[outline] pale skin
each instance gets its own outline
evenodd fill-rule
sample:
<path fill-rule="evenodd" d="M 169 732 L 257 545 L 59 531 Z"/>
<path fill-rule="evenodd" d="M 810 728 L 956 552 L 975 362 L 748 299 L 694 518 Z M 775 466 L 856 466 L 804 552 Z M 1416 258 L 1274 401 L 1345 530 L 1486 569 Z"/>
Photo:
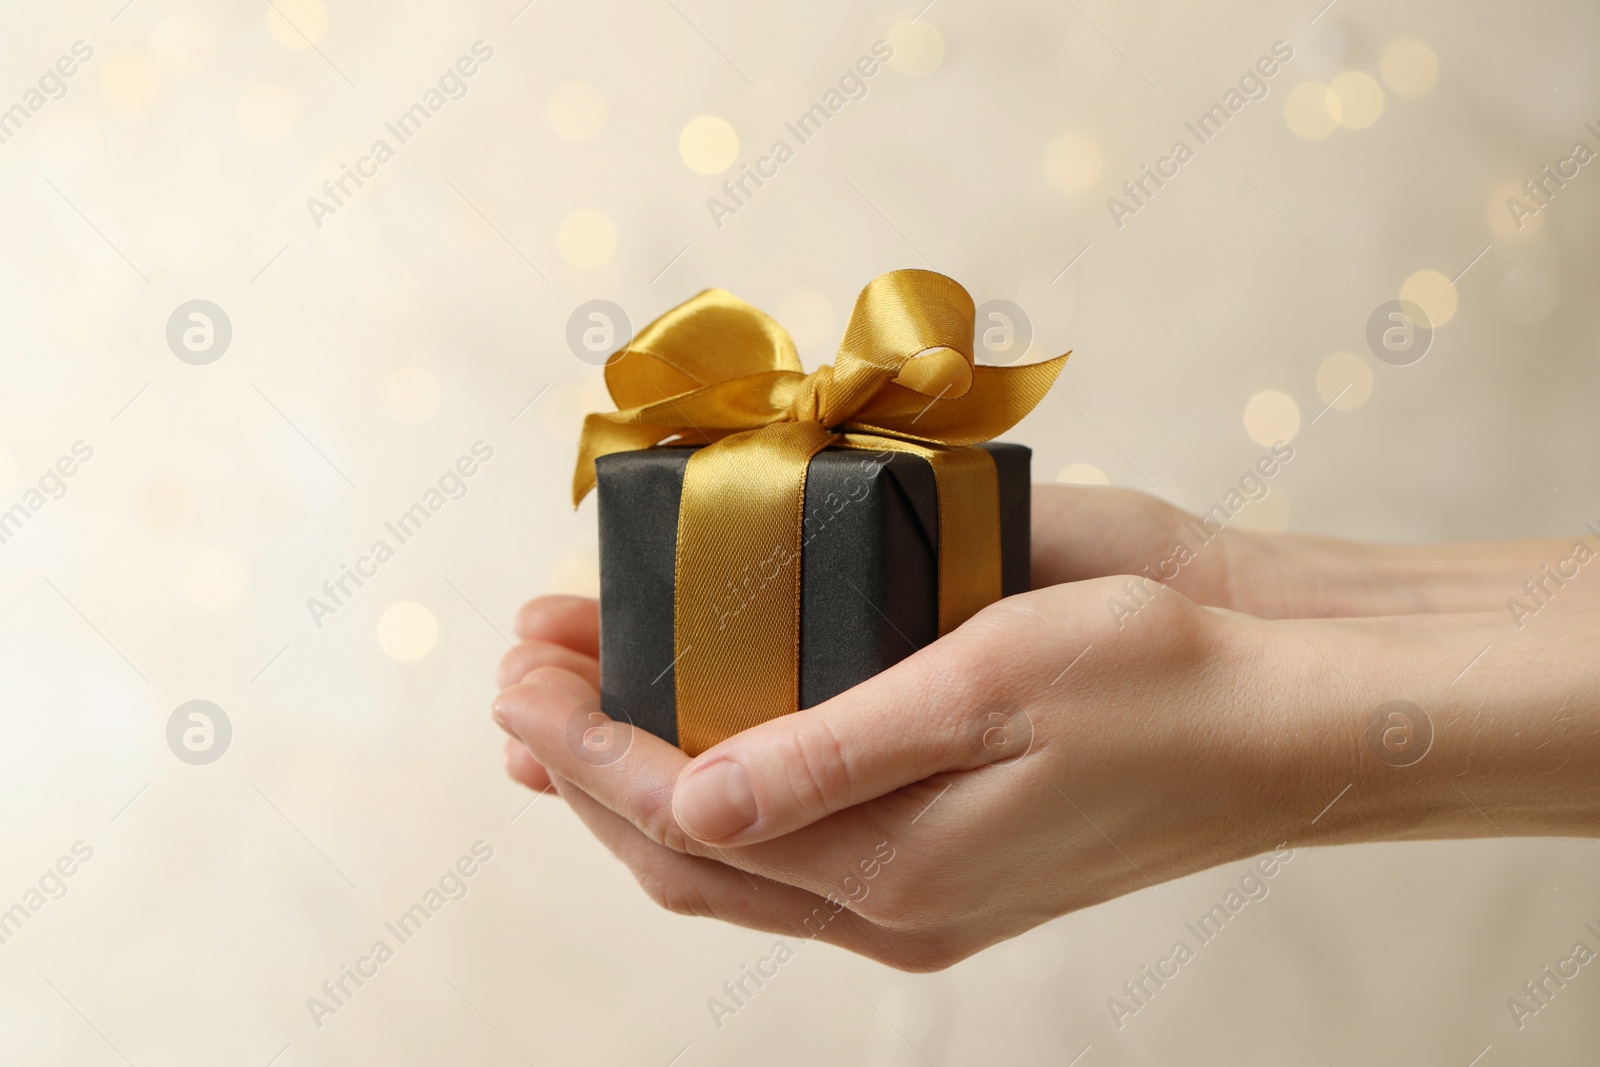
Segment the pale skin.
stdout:
<path fill-rule="evenodd" d="M 607 765 L 586 761 L 568 745 L 568 720 L 598 694 L 598 606 L 587 598 L 543 596 L 522 607 L 515 626 L 521 642 L 502 662 L 493 715 L 507 732 L 508 773 L 529 789 L 558 792 L 661 907 L 788 935 L 815 936 L 904 970 L 936 970 L 1057 916 L 1154 884 L 1277 848 L 1367 841 L 1533 835 L 1600 836 L 1600 576 L 1600 564 L 1571 561 L 1578 536 L 1516 542 L 1406 547 L 1228 530 L 1204 547 L 1181 529 L 1188 515 L 1149 496 L 1117 488 L 1034 487 L 1033 591 L 1006 599 L 884 673 L 827 702 L 740 733 L 695 758 L 637 729 L 623 758 Z M 1368 730 L 1381 704 L 1411 701 L 1432 724 L 1432 746 L 1419 748 L 1425 725 L 1412 722 L 1403 735 Z M 1508 599 L 1535 606 L 1523 585 L 1543 579 L 1536 612 L 1514 618 Z M 1180 539 L 1196 550 L 1184 566 L 1160 568 Z M 1545 566 L 1578 574 L 1559 586 L 1543 577 Z"/>

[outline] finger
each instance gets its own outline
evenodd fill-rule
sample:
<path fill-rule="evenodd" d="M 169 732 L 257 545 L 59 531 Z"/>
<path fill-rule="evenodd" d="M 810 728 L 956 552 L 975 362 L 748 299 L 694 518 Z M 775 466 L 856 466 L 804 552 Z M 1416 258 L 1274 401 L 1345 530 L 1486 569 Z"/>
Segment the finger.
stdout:
<path fill-rule="evenodd" d="M 558 777 L 554 780 L 557 790 L 598 839 L 627 866 L 654 903 L 677 914 L 710 917 L 754 929 L 821 940 L 879 959 L 889 947 L 885 931 L 833 901 L 782 882 L 755 876 L 712 859 L 683 855 L 649 839 L 632 824 L 570 782 Z"/>
<path fill-rule="evenodd" d="M 519 611 L 513 629 L 520 638 L 543 640 L 563 645 L 581 654 L 599 658 L 599 602 L 593 598 L 564 595 L 547 595 L 528 601 Z"/>
<path fill-rule="evenodd" d="M 552 783 L 547 771 L 539 764 L 521 741 L 513 737 L 506 740 L 504 751 L 506 769 L 509 776 L 515 781 L 537 793 L 542 793 L 552 790 Z"/>
<path fill-rule="evenodd" d="M 674 815 L 687 833 L 703 842 L 732 846 L 772 840 L 941 772 L 974 768 L 1024 752 L 1032 725 L 1020 708 L 997 701 L 993 686 L 979 686 L 963 664 L 973 658 L 962 651 L 974 641 L 960 629 L 886 671 L 822 704 L 768 721 L 725 740 L 700 755 L 680 773 L 674 791 Z"/>
<path fill-rule="evenodd" d="M 494 701 L 493 715 L 508 732 L 522 741 L 535 759 L 553 775 L 570 781 L 638 825 L 653 839 L 679 852 L 685 839 L 671 815 L 669 794 L 672 783 L 689 758 L 671 744 L 625 722 L 613 722 L 598 711 L 597 690 L 576 675 L 560 668 L 548 668 L 538 676 L 501 692 Z"/>
<path fill-rule="evenodd" d="M 598 689 L 590 680 L 569 670 L 552 666 L 529 674 L 530 681 L 503 689 L 491 704 L 491 716 L 509 737 L 523 747 L 527 747 L 504 709 L 517 702 L 514 697 L 507 697 L 524 686 L 538 686 L 537 692 L 562 692 L 565 706 L 575 709 L 580 705 L 590 703 L 597 705 Z"/>
<path fill-rule="evenodd" d="M 548 667 L 560 667 L 580 676 L 597 689 L 599 685 L 599 665 L 595 658 L 575 651 L 564 645 L 540 639 L 528 639 L 509 649 L 499 665 L 496 684 L 502 689 L 518 683 L 528 676 Z"/>
<path fill-rule="evenodd" d="M 710 858 L 820 894 L 836 892 L 860 860 L 871 855 L 884 836 L 879 811 L 853 810 L 787 837 L 746 848 L 728 849 L 706 843 L 688 833 L 672 807 L 673 786 L 689 758 L 680 750 L 648 732 L 602 718 L 594 725 L 595 702 L 576 690 L 579 680 L 555 667 L 545 672 L 551 683 L 531 681 L 502 692 L 495 702 L 495 715 L 526 744 L 536 760 L 555 778 L 571 782 L 605 807 L 632 823 L 645 837 L 675 852 Z M 605 735 L 592 744 L 585 732 Z"/>

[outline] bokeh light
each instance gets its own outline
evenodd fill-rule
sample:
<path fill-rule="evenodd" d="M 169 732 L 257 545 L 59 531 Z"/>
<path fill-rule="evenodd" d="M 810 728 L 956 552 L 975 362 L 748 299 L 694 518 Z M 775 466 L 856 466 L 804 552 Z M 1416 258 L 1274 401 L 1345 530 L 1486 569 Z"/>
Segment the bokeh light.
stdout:
<path fill-rule="evenodd" d="M 1096 141 L 1081 134 L 1070 133 L 1060 135 L 1051 140 L 1045 152 L 1044 165 L 1047 176 L 1056 187 L 1067 192 L 1080 192 L 1092 187 L 1100 177 L 1103 167 L 1103 152 Z"/>
<path fill-rule="evenodd" d="M 600 575 L 598 559 L 594 556 L 573 554 L 566 557 L 551 570 L 546 586 L 546 593 L 595 597 L 600 593 Z"/>
<path fill-rule="evenodd" d="M 427 655 L 435 645 L 439 634 L 438 622 L 433 613 L 424 605 L 410 601 L 400 601 L 391 605 L 382 612 L 376 627 L 376 636 L 381 650 L 393 659 L 404 662 L 415 661 Z"/>
<path fill-rule="evenodd" d="M 1544 213 L 1538 202 L 1530 197 L 1520 180 L 1508 179 L 1497 184 L 1491 189 L 1485 202 L 1485 216 L 1496 239 L 1514 242 L 1528 241 L 1542 234 L 1545 228 Z"/>
<path fill-rule="evenodd" d="M 1415 272 L 1407 277 L 1401 288 L 1399 295 L 1401 299 L 1412 301 L 1425 311 L 1433 327 L 1442 326 L 1452 318 L 1457 308 L 1458 298 L 1457 291 L 1449 277 L 1436 270 L 1426 269 Z"/>
<path fill-rule="evenodd" d="M 99 72 L 99 85 L 103 97 L 113 109 L 127 114 L 149 108 L 160 95 L 162 80 L 160 70 L 150 56 L 140 52 L 123 51 L 107 57 Z"/>
<path fill-rule="evenodd" d="M 731 124 L 721 117 L 713 115 L 703 115 L 690 120 L 681 131 L 678 144 L 680 156 L 685 164 L 696 173 L 707 175 L 722 173 L 736 160 L 739 148 L 739 137 Z"/>
<path fill-rule="evenodd" d="M 1415 37 L 1403 37 L 1392 41 L 1385 50 L 1380 62 L 1380 73 L 1384 82 L 1392 92 L 1401 97 L 1416 97 L 1427 93 L 1436 82 L 1439 69 L 1438 61 L 1433 49 L 1425 42 Z"/>
<path fill-rule="evenodd" d="M 1076 462 L 1065 467 L 1057 474 L 1056 481 L 1062 483 L 1085 485 L 1109 485 L 1109 477 L 1097 466 L 1081 462 Z"/>
<path fill-rule="evenodd" d="M 926 77 L 938 69 L 944 57 L 945 47 L 943 36 L 927 19 L 897 23 L 887 34 L 887 41 L 894 54 L 888 65 L 898 74 L 914 78 Z"/>
<path fill-rule="evenodd" d="M 267 28 L 273 40 L 285 47 L 293 49 L 309 48 L 323 39 L 328 26 L 328 12 L 320 0 L 271 0 L 266 10 Z"/>
<path fill-rule="evenodd" d="M 1301 416 L 1299 406 L 1291 397 L 1281 392 L 1270 390 L 1264 390 L 1253 395 L 1246 404 L 1243 414 L 1243 425 L 1249 437 L 1258 444 L 1268 446 L 1293 439 L 1300 426 Z"/>
<path fill-rule="evenodd" d="M 1329 87 L 1328 104 L 1330 116 L 1347 129 L 1363 129 L 1375 123 L 1384 110 L 1384 97 L 1382 88 L 1376 79 L 1362 71 L 1347 71 L 1335 77 Z"/>
<path fill-rule="evenodd" d="M 1284 117 L 1291 131 L 1305 140 L 1318 140 L 1328 137 L 1338 128 L 1338 122 L 1334 116 L 1334 110 L 1337 104 L 1329 87 L 1319 83 L 1307 82 L 1298 85 L 1289 93 L 1284 105 Z"/>

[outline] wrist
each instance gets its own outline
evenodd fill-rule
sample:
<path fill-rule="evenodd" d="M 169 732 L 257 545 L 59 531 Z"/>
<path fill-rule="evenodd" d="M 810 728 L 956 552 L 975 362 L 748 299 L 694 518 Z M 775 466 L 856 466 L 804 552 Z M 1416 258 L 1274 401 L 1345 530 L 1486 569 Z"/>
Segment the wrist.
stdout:
<path fill-rule="evenodd" d="M 1283 837 L 1294 844 L 1498 836 L 1600 836 L 1600 674 L 1591 651 L 1600 631 L 1600 613 L 1579 612 L 1537 638 L 1515 631 L 1496 615 L 1470 614 L 1269 624 L 1284 672 L 1290 737 L 1282 746 L 1302 788 L 1280 823 Z"/>
<path fill-rule="evenodd" d="M 1263 535 L 1231 530 L 1229 596 L 1235 609 L 1272 617 L 1280 613 L 1294 618 L 1484 612 L 1507 610 L 1508 599 L 1522 597 L 1536 607 L 1555 590 L 1573 587 L 1566 599 L 1593 601 L 1600 597 L 1600 584 L 1581 582 L 1583 566 L 1597 556 L 1590 543 L 1566 539 L 1414 546 L 1378 545 L 1297 534 Z"/>
<path fill-rule="evenodd" d="M 1224 558 L 1227 563 L 1228 597 L 1232 608 L 1268 618 L 1362 617 L 1376 615 L 1412 614 L 1443 610 L 1438 592 L 1466 575 L 1429 570 L 1427 559 L 1413 559 L 1409 549 L 1375 551 L 1373 546 L 1336 539 L 1289 534 L 1260 534 L 1231 530 L 1224 533 Z"/>

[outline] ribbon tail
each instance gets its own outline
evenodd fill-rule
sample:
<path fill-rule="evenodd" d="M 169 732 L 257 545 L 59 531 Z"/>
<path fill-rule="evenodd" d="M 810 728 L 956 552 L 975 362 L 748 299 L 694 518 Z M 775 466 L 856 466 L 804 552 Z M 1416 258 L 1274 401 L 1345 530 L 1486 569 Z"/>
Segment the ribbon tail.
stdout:
<path fill-rule="evenodd" d="M 1034 409 L 1048 394 L 1065 363 L 1067 354 L 1036 363 L 1014 366 L 975 366 L 971 387 L 964 395 L 956 399 L 931 397 L 891 383 L 882 387 L 870 402 L 858 410 L 844 424 L 845 430 L 884 434 L 906 439 L 945 445 L 967 445 L 992 440 L 1010 429 Z"/>
<path fill-rule="evenodd" d="M 673 428 L 639 424 L 620 424 L 605 414 L 588 414 L 585 419 L 573 481 L 573 501 L 575 508 L 596 484 L 595 461 L 602 456 L 617 452 L 649 448 L 673 432 Z"/>

